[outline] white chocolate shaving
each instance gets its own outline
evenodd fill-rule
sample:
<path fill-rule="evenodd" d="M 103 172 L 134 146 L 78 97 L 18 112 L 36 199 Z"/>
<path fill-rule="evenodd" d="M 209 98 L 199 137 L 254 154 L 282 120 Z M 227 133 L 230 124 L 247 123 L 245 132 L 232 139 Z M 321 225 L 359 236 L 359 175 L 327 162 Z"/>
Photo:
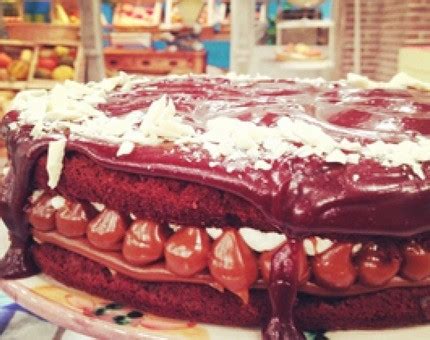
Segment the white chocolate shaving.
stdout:
<path fill-rule="evenodd" d="M 324 252 L 325 251 L 330 248 L 333 244 L 331 240 L 323 238 L 317 237 L 315 237 L 311 239 L 308 238 L 303 241 L 303 244 L 305 251 L 308 256 L 314 256 Z"/>
<path fill-rule="evenodd" d="M 91 202 L 92 206 L 99 212 L 103 211 L 105 209 L 105 205 L 101 203 L 95 202 Z"/>
<path fill-rule="evenodd" d="M 394 76 L 390 81 L 386 82 L 378 82 L 370 80 L 368 77 L 352 73 L 347 73 L 347 82 L 351 85 L 362 88 L 371 89 L 379 88 L 386 89 L 401 89 L 414 88 L 419 90 L 430 91 L 430 83 L 418 80 L 419 79 L 414 78 L 403 72 L 400 72 Z"/>
<path fill-rule="evenodd" d="M 48 186 L 52 189 L 56 188 L 60 178 L 63 166 L 63 160 L 65 152 L 66 141 L 67 140 L 63 139 L 58 140 L 49 142 L 48 149 L 47 163 L 46 168 L 48 175 Z"/>
<path fill-rule="evenodd" d="M 65 198 L 61 196 L 57 195 L 58 196 L 54 196 L 50 201 L 51 206 L 55 209 L 59 209 L 63 207 L 65 207 L 64 206 L 66 202 Z"/>
<path fill-rule="evenodd" d="M 133 143 L 129 141 L 124 141 L 120 146 L 117 152 L 116 156 L 119 157 L 123 155 L 127 155 L 133 152 L 135 146 L 134 143 Z"/>
<path fill-rule="evenodd" d="M 259 170 L 270 170 L 274 161 L 285 155 L 304 158 L 316 155 L 329 163 L 356 164 L 363 158 L 375 160 L 385 167 L 408 166 L 418 178 L 425 179 L 422 163 L 430 161 L 430 139 L 419 135 L 408 140 L 397 143 L 379 141 L 363 144 L 345 139 L 336 140 L 316 121 L 311 123 L 308 118 L 283 116 L 270 126 L 265 126 L 257 122 L 216 115 L 197 130 L 177 113 L 173 100 L 164 95 L 153 101 L 147 110 L 139 110 L 126 113 L 120 117 L 110 117 L 96 106 L 105 103 L 111 94 L 123 91 L 133 91 L 135 86 L 143 86 L 148 82 L 148 78 L 139 78 L 122 73 L 117 77 L 106 79 L 98 83 L 92 82 L 85 85 L 71 81 L 56 85 L 51 91 L 41 90 L 30 90 L 19 93 L 14 100 L 12 108 L 20 111 L 19 122 L 8 125 L 10 129 L 16 129 L 23 125 L 33 125 L 31 136 L 35 139 L 55 134 L 66 129 L 72 138 L 86 138 L 118 145 L 117 157 L 129 154 L 139 145 L 157 145 L 167 142 L 173 142 L 185 151 L 200 150 L 189 157 L 189 161 L 200 160 L 203 148 L 210 155 L 210 167 L 223 166 L 229 173 L 249 167 Z M 388 83 L 373 82 L 363 76 L 349 75 L 348 81 L 357 86 L 368 88 L 400 88 L 413 87 L 428 90 L 429 84 L 417 81 L 403 74 L 399 74 Z M 50 158 L 50 187 L 56 188 L 61 170 L 61 164 L 54 164 L 54 160 L 60 161 L 62 142 L 58 141 L 57 146 L 50 147 L 52 154 L 59 154 Z M 229 75 L 225 78 L 230 80 L 234 86 L 243 83 L 262 81 L 267 78 Z M 295 80 L 301 82 L 321 86 L 321 80 Z M 179 77 L 167 77 L 166 81 L 177 81 L 177 79 L 188 79 L 189 75 Z"/>
<path fill-rule="evenodd" d="M 35 190 L 30 197 L 29 201 L 33 204 L 44 194 L 44 190 L 38 189 L 40 190 Z"/>
<path fill-rule="evenodd" d="M 251 228 L 244 227 L 239 229 L 239 232 L 243 239 L 247 244 L 250 248 L 258 252 L 268 251 L 276 248 L 282 244 L 286 240 L 286 236 L 282 234 L 274 232 L 263 232 L 259 230 Z"/>
<path fill-rule="evenodd" d="M 215 240 L 215 239 L 219 238 L 222 234 L 222 229 L 220 228 L 213 227 L 209 227 L 205 229 L 207 230 L 206 231 L 211 238 Z"/>
<path fill-rule="evenodd" d="M 11 243 L 8 230 L 3 221 L 3 220 L 0 219 L 0 261 L 5 256 L 7 252 L 10 247 Z"/>

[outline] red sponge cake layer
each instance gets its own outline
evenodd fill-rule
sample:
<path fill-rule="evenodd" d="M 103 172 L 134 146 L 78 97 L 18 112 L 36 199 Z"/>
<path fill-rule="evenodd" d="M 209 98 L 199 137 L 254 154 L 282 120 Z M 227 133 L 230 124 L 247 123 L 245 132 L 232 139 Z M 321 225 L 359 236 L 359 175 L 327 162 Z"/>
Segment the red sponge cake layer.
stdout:
<path fill-rule="evenodd" d="M 245 304 L 235 295 L 227 291 L 220 292 L 213 288 L 205 285 L 178 283 L 165 283 L 142 282 L 117 274 L 113 274 L 105 267 L 79 255 L 49 244 L 44 244 L 33 247 L 34 257 L 43 272 L 70 286 L 87 291 L 111 300 L 124 302 L 134 307 L 157 314 L 170 317 L 195 321 L 238 326 L 259 326 L 269 317 L 269 304 L 266 290 L 255 289 L 251 290 L 249 305 Z M 358 329 L 397 327 L 428 322 L 430 315 L 430 286 L 420 288 L 394 288 L 372 293 L 348 297 L 322 297 L 299 294 L 294 313 L 297 323 L 303 330 Z"/>
<path fill-rule="evenodd" d="M 162 221 L 175 222 L 185 225 L 213 225 L 228 226 L 239 225 L 253 226 L 263 230 L 274 229 L 266 222 L 262 213 L 242 198 L 213 188 L 193 183 L 178 180 L 137 175 L 108 169 L 99 165 L 84 155 L 72 153 L 65 158 L 62 178 L 56 190 L 63 195 L 70 198 L 104 203 L 110 208 L 127 213 L 132 213 L 141 218 L 147 218 L 162 222 Z M 35 185 L 40 188 L 47 188 L 46 156 L 38 161 L 35 172 Z"/>

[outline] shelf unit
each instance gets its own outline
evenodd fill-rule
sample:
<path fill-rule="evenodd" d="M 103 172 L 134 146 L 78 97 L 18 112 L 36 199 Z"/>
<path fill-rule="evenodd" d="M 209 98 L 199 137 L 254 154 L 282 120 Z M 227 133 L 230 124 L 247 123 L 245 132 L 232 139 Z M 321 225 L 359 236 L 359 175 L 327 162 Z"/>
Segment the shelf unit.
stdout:
<path fill-rule="evenodd" d="M 255 8 L 257 0 L 250 0 L 246 1 L 236 0 L 231 0 L 232 6 L 232 26 L 231 55 L 231 71 L 243 74 L 260 74 L 275 77 L 317 77 L 321 76 L 330 79 L 335 67 L 335 24 L 329 20 L 313 20 L 309 19 L 291 20 L 284 20 L 277 23 L 277 46 L 263 45 L 257 45 L 255 37 L 255 20 L 250 20 L 249 16 Z M 327 60 L 288 61 L 280 62 L 275 61 L 275 49 L 281 47 L 280 37 L 283 30 L 305 29 L 319 29 L 328 29 Z"/>
<path fill-rule="evenodd" d="M 25 80 L 15 80 L 17 81 L 3 80 L 0 81 L 0 90 L 10 90 L 17 91 L 27 89 L 49 89 L 54 87 L 57 83 L 55 80 L 38 78 L 35 75 L 36 68 L 39 58 L 39 53 L 42 48 L 53 48 L 58 45 L 70 47 L 76 49 L 76 55 L 73 66 L 75 72 L 74 81 L 84 81 L 84 67 L 83 52 L 80 44 L 75 41 L 41 41 L 33 42 L 18 40 L 0 39 L 0 46 L 12 46 L 24 49 L 30 49 L 32 52 L 32 56 L 29 67 L 28 75 Z"/>
<path fill-rule="evenodd" d="M 37 41 L 42 39 L 45 40 L 59 40 L 78 41 L 80 38 L 80 26 L 75 24 L 62 24 L 40 23 L 18 22 L 10 22 L 5 24 L 6 30 L 10 39 L 29 40 L 33 40 Z"/>
<path fill-rule="evenodd" d="M 276 36 L 276 44 L 277 48 L 282 48 L 282 34 L 284 31 L 301 29 L 324 29 L 328 30 L 328 39 L 326 51 L 327 57 L 323 60 L 287 61 L 281 62 L 285 64 L 285 68 L 297 71 L 303 70 L 305 72 L 311 70 L 320 70 L 323 77 L 327 78 L 331 78 L 331 74 L 335 64 L 335 26 L 333 20 L 328 20 L 308 19 L 304 19 L 279 21 L 276 26 L 277 33 Z"/>
<path fill-rule="evenodd" d="M 115 23 L 111 25 L 105 25 L 105 28 L 120 32 L 148 32 L 156 34 L 162 32 L 176 32 L 187 31 L 191 29 L 193 25 L 189 25 L 181 23 L 172 22 L 172 15 L 174 6 L 178 4 L 179 0 L 130 0 L 125 2 L 148 6 L 148 7 L 153 6 L 153 10 L 164 8 L 164 15 L 157 24 L 145 25 L 136 25 L 138 24 L 129 25 L 119 24 Z M 229 38 L 230 29 L 229 24 L 225 22 L 221 22 L 221 28 L 220 32 L 213 32 L 213 26 L 215 22 L 215 0 L 206 0 L 202 2 L 202 8 L 207 7 L 208 18 L 207 22 L 202 25 L 202 33 L 205 37 L 205 39 L 225 39 Z M 114 2 L 119 6 L 124 1 L 118 0 Z M 229 0 L 224 0 L 223 3 L 229 3 Z"/>
<path fill-rule="evenodd" d="M 172 73 L 180 73 L 184 74 L 193 73 L 204 73 L 206 69 L 206 51 L 183 51 L 171 52 L 163 51 L 141 50 L 129 50 L 110 48 L 105 48 L 104 53 L 106 66 L 110 69 L 115 70 L 120 70 L 133 73 L 143 73 L 153 75 L 166 75 Z"/>
<path fill-rule="evenodd" d="M 306 19 L 292 20 L 283 20 L 278 22 L 277 25 L 277 30 L 289 29 L 302 28 L 331 28 L 335 25 L 334 24 L 332 20 L 323 19 L 323 20 L 312 19 L 308 19 L 304 18 Z"/>

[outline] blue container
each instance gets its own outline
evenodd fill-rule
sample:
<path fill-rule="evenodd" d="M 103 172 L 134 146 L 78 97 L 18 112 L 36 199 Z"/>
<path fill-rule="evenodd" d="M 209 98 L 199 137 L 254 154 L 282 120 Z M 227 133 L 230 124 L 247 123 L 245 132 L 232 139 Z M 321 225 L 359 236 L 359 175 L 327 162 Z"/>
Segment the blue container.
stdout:
<path fill-rule="evenodd" d="M 207 64 L 218 67 L 224 69 L 229 69 L 230 65 L 230 42 L 222 40 L 208 40 L 202 42 L 207 52 Z"/>
<path fill-rule="evenodd" d="M 332 17 L 332 0 L 327 0 L 322 4 L 320 5 L 320 9 L 322 14 L 322 18 L 325 19 L 331 19 Z"/>
<path fill-rule="evenodd" d="M 112 24 L 113 20 L 113 8 L 111 4 L 107 3 L 102 3 L 101 6 L 101 11 L 103 15 L 109 24 Z"/>
<path fill-rule="evenodd" d="M 24 14 L 26 18 L 30 18 L 33 22 L 37 19 L 37 21 L 47 22 L 50 22 L 51 1 L 32 1 L 26 0 L 24 3 Z"/>
<path fill-rule="evenodd" d="M 152 46 L 154 49 L 155 50 L 163 50 L 167 49 L 168 45 L 165 41 L 158 40 L 154 40 L 152 44 Z"/>

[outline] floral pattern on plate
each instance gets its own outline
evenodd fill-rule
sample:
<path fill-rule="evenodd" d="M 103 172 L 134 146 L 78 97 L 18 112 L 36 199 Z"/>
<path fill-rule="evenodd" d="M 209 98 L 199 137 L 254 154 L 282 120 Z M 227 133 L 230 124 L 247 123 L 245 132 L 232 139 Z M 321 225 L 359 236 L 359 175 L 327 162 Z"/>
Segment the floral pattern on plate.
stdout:
<path fill-rule="evenodd" d="M 65 286 L 41 274 L 29 278 L 18 280 L 0 280 L 0 288 L 16 301 L 7 300 L 8 311 L 25 308 L 36 315 L 62 327 L 90 336 L 102 339 L 113 339 L 117 340 L 126 339 L 190 339 L 215 340 L 234 339 L 261 340 L 261 334 L 259 329 L 240 328 L 201 324 L 180 320 L 176 320 L 157 316 L 118 304 Z M 306 333 L 307 340 L 340 339 L 364 340 L 371 338 L 397 340 L 410 338 L 417 339 L 430 339 L 430 325 L 398 329 L 371 331 L 359 331 L 355 330 L 320 333 Z"/>

